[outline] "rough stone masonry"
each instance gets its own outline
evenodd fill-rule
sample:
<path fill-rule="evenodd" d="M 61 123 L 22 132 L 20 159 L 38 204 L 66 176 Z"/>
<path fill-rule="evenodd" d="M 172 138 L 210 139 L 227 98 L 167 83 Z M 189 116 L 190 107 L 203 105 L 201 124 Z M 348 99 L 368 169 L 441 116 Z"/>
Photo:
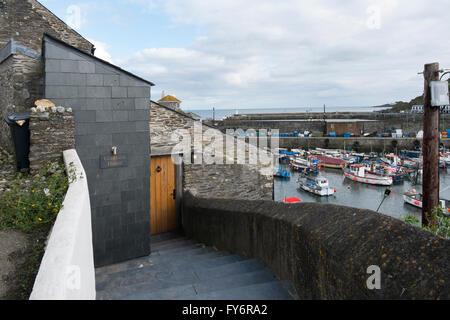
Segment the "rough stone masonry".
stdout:
<path fill-rule="evenodd" d="M 94 46 L 52 13 L 36 0 L 0 0 L 0 123 L 0 145 L 10 151 L 14 150 L 9 128 L 2 118 L 11 113 L 29 111 L 34 101 L 43 97 L 44 89 L 44 65 L 41 57 L 43 33 L 51 35 L 89 54 L 93 52 Z M 10 46 L 11 41 L 16 45 Z"/>
<path fill-rule="evenodd" d="M 45 112 L 40 112 L 33 108 L 30 117 L 30 152 L 29 157 L 31 170 L 36 170 L 43 166 L 50 161 L 58 161 L 62 160 L 62 151 L 75 148 L 75 129 L 73 113 L 71 108 L 65 108 L 60 106 L 49 108 Z"/>

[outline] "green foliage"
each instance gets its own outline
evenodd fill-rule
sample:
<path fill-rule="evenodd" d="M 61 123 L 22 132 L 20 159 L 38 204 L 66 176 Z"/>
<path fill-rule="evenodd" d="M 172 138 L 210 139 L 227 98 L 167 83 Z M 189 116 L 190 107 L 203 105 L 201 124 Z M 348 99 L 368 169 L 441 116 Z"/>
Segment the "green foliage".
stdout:
<path fill-rule="evenodd" d="M 409 102 L 398 101 L 394 103 L 396 104 L 390 105 L 384 105 L 387 106 L 392 106 L 390 107 L 392 108 L 381 111 L 382 112 L 392 112 L 394 113 L 402 111 L 410 111 L 412 106 L 415 105 L 422 105 L 424 104 L 423 95 L 422 95 L 413 99 Z"/>
<path fill-rule="evenodd" d="M 420 221 L 411 213 L 406 216 L 402 217 L 403 220 L 408 223 L 412 225 L 420 227 Z"/>
<path fill-rule="evenodd" d="M 421 226 L 420 222 L 414 215 L 410 214 L 402 219 L 412 225 L 417 226 L 434 234 L 438 236 L 443 238 L 450 239 L 450 217 L 446 217 L 443 213 L 443 209 L 439 206 L 432 210 L 432 213 L 427 216 L 429 221 L 435 222 L 428 226 Z"/>
<path fill-rule="evenodd" d="M 4 192 L 0 197 L 0 230 L 10 229 L 19 230 L 28 233 L 38 229 L 45 230 L 49 228 L 54 222 L 58 213 L 61 208 L 68 186 L 68 179 L 64 171 L 64 165 L 61 163 L 50 163 L 45 167 L 40 169 L 38 173 L 32 176 L 30 175 L 17 174 L 14 181 L 12 181 L 10 190 Z"/>

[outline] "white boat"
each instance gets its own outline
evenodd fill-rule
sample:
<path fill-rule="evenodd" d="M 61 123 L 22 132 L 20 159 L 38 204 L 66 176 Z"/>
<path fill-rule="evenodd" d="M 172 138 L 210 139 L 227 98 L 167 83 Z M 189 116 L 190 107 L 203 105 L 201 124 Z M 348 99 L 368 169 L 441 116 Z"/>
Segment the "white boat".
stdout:
<path fill-rule="evenodd" d="M 377 185 L 384 185 L 388 186 L 393 184 L 393 178 L 390 176 L 384 176 L 366 172 L 367 168 L 363 165 L 358 164 L 354 165 L 351 165 L 350 168 L 344 168 L 344 176 L 349 179 L 355 181 L 368 184 Z"/>
<path fill-rule="evenodd" d="M 417 192 L 415 189 L 411 189 L 403 194 L 403 196 L 404 202 L 419 208 L 422 208 L 423 202 L 423 198 L 422 194 Z M 439 202 L 440 207 L 444 210 L 443 211 L 444 215 L 450 215 L 450 200 L 440 199 Z"/>
<path fill-rule="evenodd" d="M 320 177 L 309 177 L 303 176 L 305 177 L 301 177 L 298 181 L 299 187 L 306 191 L 310 192 L 319 196 L 329 196 L 333 195 L 336 191 L 336 189 L 332 188 L 329 187 L 329 183 L 327 179 L 323 177 L 319 176 Z"/>
<path fill-rule="evenodd" d="M 403 196 L 404 202 L 405 202 L 411 205 L 415 206 L 419 208 L 422 208 L 422 194 L 416 193 L 418 192 L 414 189 L 413 189 L 404 193 Z"/>

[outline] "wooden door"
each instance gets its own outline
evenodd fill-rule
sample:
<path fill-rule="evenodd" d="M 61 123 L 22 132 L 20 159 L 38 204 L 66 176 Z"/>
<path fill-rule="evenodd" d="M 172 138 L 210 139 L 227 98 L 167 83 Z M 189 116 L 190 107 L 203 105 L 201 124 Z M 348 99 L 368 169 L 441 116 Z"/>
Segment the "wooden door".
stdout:
<path fill-rule="evenodd" d="M 170 155 L 162 157 L 151 157 L 151 177 L 150 188 L 151 196 L 150 213 L 151 235 L 175 230 L 177 227 L 176 208 L 175 173 L 175 165 Z"/>

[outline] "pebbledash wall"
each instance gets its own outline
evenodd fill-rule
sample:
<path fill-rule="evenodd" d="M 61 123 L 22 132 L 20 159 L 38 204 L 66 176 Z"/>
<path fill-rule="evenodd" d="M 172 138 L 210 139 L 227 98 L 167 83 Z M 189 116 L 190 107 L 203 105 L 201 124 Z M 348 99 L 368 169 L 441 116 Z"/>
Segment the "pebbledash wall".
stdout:
<path fill-rule="evenodd" d="M 255 164 L 251 164 L 247 163 L 243 164 L 193 164 L 183 163 L 183 188 L 198 196 L 224 198 L 247 199 L 262 199 L 271 200 L 273 197 L 273 156 L 270 154 L 270 162 L 259 161 Z M 174 146 L 180 142 L 176 132 L 177 129 L 187 130 L 190 134 L 192 143 L 193 141 L 194 123 L 198 124 L 202 123 L 181 111 L 176 111 L 152 101 L 151 106 L 151 117 L 150 124 L 151 140 L 151 152 L 152 156 L 163 155 L 170 155 Z M 220 131 L 203 124 L 202 129 L 203 135 L 207 130 L 211 130 L 221 137 L 226 137 Z M 202 146 L 202 153 L 208 153 L 207 148 L 210 142 L 204 139 Z M 255 146 L 245 143 L 246 152 Z M 235 160 L 237 153 L 235 149 Z"/>
<path fill-rule="evenodd" d="M 87 53 L 92 53 L 93 45 L 72 29 L 36 0 L 0 0 L 0 118 L 0 144 L 9 150 L 14 151 L 9 129 L 3 119 L 9 113 L 29 111 L 33 105 L 34 101 L 42 97 L 44 90 L 43 86 L 44 66 L 41 58 L 42 39 L 45 32 L 66 42 Z"/>
<path fill-rule="evenodd" d="M 94 57 L 49 36 L 44 36 L 45 75 L 45 96 L 56 104 L 72 109 L 75 117 L 75 146 L 87 175 L 92 212 L 92 223 L 95 265 L 100 266 L 150 254 L 150 203 L 150 140 L 149 126 L 150 116 L 150 88 L 152 84 L 104 61 Z M 100 168 L 100 157 L 112 155 L 112 146 L 117 147 L 117 154 L 127 159 L 123 167 Z"/>

